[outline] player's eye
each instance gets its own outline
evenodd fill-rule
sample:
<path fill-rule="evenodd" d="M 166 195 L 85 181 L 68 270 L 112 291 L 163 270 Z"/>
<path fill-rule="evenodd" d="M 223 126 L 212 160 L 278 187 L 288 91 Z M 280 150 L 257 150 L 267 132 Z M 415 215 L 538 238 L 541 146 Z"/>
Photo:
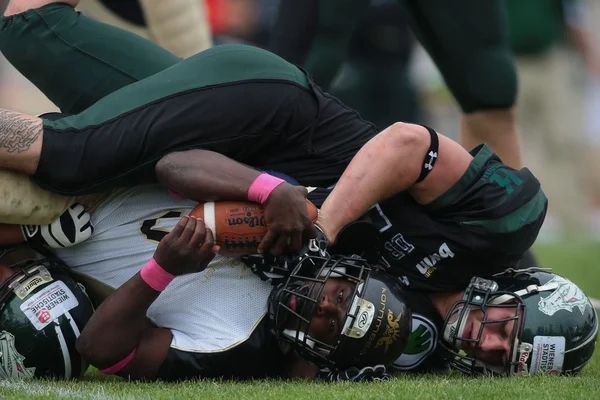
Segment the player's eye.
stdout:
<path fill-rule="evenodd" d="M 336 325 L 336 321 L 335 319 L 331 319 L 329 326 L 329 332 L 334 332 L 335 330 Z"/>
<path fill-rule="evenodd" d="M 508 325 L 509 321 L 507 320 L 501 324 L 501 331 L 503 338 L 508 339 L 510 339 L 511 334 L 510 333 L 508 330 Z"/>
<path fill-rule="evenodd" d="M 344 298 L 344 292 L 343 290 L 338 294 L 337 299 L 338 303 L 342 303 Z"/>

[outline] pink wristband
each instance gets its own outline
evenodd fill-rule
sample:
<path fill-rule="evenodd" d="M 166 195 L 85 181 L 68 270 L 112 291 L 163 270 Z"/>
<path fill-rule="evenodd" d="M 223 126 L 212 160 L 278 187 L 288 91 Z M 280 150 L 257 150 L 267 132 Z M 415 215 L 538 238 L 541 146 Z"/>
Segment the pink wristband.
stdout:
<path fill-rule="evenodd" d="M 136 350 L 135 348 L 132 352 L 123 359 L 117 363 L 112 366 L 108 367 L 99 371 L 102 373 L 105 374 L 114 374 L 120 371 L 131 361 L 135 354 Z"/>
<path fill-rule="evenodd" d="M 168 191 L 171 196 L 181 199 L 188 199 L 177 192 L 174 191 L 170 189 Z"/>
<path fill-rule="evenodd" d="M 256 178 L 250 187 L 248 191 L 248 198 L 249 200 L 260 204 L 264 204 L 272 191 L 278 186 L 285 181 L 282 179 L 263 173 Z"/>
<path fill-rule="evenodd" d="M 151 287 L 155 290 L 159 292 L 165 290 L 168 284 L 176 277 L 166 271 L 152 258 L 142 269 L 140 272 L 141 278 Z"/>

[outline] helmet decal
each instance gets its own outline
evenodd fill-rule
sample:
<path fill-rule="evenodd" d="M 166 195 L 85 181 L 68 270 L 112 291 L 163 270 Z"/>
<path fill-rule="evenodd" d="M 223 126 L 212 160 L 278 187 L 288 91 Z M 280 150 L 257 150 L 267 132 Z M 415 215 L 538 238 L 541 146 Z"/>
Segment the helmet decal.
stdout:
<path fill-rule="evenodd" d="M 49 324 L 72 309 L 78 306 L 79 302 L 71 290 L 60 280 L 50 284 L 24 301 L 20 306 L 21 311 L 26 315 L 29 320 L 37 330 L 42 330 Z"/>
<path fill-rule="evenodd" d="M 400 313 L 395 317 L 392 310 L 388 308 L 387 321 L 387 325 L 383 334 L 383 337 L 379 339 L 375 345 L 375 349 L 385 345 L 384 352 L 387 352 L 389 346 L 395 342 L 398 338 L 400 334 L 400 320 L 402 316 L 402 313 Z"/>
<path fill-rule="evenodd" d="M 402 355 L 394 362 L 394 367 L 403 370 L 408 370 L 418 365 L 435 350 L 438 337 L 438 331 L 435 324 L 427 318 L 421 315 L 413 314 L 412 319 L 412 332 L 409 337 L 407 345 L 403 351 Z"/>
<path fill-rule="evenodd" d="M 4 330 L 0 332 L 0 379 L 23 379 L 32 378 L 35 373 L 35 368 L 32 367 L 28 368 L 24 366 L 25 357 L 18 353 L 15 346 L 15 336 Z"/>
<path fill-rule="evenodd" d="M 516 375 L 526 375 L 529 373 L 528 368 L 528 363 L 531 353 L 532 345 L 528 343 L 521 343 L 518 349 L 518 361 Z"/>
<path fill-rule="evenodd" d="M 532 375 L 538 373 L 560 373 L 562 370 L 564 360 L 566 339 L 562 336 L 535 336 L 534 338 L 530 371 L 528 372 Z"/>
<path fill-rule="evenodd" d="M 550 316 L 561 310 L 572 312 L 574 308 L 578 308 L 582 315 L 588 305 L 591 307 L 589 300 L 580 288 L 567 279 L 559 276 L 556 276 L 545 285 L 555 284 L 559 285 L 557 287 L 549 296 L 540 298 L 538 305 L 540 311 Z"/>

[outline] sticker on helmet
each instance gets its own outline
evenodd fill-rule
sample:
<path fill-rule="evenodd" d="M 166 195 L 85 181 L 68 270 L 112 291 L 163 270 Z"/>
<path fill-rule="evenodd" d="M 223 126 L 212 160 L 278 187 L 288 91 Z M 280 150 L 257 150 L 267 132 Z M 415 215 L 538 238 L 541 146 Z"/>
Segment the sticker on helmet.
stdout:
<path fill-rule="evenodd" d="M 387 320 L 387 325 L 384 332 L 382 337 L 377 341 L 374 347 L 378 348 L 385 345 L 384 353 L 387 353 L 389 346 L 393 344 L 400 336 L 400 321 L 402 317 L 401 313 L 394 316 L 392 309 L 388 309 Z"/>
<path fill-rule="evenodd" d="M 47 286 L 22 303 L 20 307 L 21 311 L 25 314 L 36 329 L 41 330 L 53 321 L 63 315 L 70 310 L 78 306 L 78 300 L 69 288 L 62 281 L 58 281 Z"/>
<path fill-rule="evenodd" d="M 541 312 L 550 316 L 561 310 L 572 312 L 576 306 L 580 311 L 583 314 L 587 306 L 591 306 L 588 299 L 578 286 L 564 278 L 558 276 L 555 277 L 544 285 L 557 284 L 558 286 L 549 296 L 543 297 L 539 300 L 538 307 Z"/>
<path fill-rule="evenodd" d="M 565 337 L 547 336 L 538 336 L 534 337 L 530 368 L 530 374 L 533 375 L 539 373 L 560 373 L 562 370 L 564 358 L 565 344 L 566 342 Z"/>
<path fill-rule="evenodd" d="M 400 357 L 394 362 L 393 366 L 401 370 L 408 370 L 416 367 L 428 356 L 435 350 L 437 341 L 438 332 L 434 324 L 428 319 L 420 315 L 412 314 L 412 331 L 409 337 L 408 342 Z"/>
<path fill-rule="evenodd" d="M 32 378 L 35 373 L 35 367 L 25 367 L 24 364 L 25 357 L 18 353 L 15 346 L 15 336 L 4 330 L 0 332 L 0 380 L 7 379 L 23 379 Z"/>

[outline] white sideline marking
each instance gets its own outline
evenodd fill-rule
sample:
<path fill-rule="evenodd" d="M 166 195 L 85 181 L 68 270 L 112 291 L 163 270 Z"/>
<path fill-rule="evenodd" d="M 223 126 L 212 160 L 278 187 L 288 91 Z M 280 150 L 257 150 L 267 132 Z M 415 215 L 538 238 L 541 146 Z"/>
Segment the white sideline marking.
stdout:
<path fill-rule="evenodd" d="M 600 300 L 592 298 L 590 298 L 590 300 L 593 306 L 596 310 L 600 310 Z"/>

